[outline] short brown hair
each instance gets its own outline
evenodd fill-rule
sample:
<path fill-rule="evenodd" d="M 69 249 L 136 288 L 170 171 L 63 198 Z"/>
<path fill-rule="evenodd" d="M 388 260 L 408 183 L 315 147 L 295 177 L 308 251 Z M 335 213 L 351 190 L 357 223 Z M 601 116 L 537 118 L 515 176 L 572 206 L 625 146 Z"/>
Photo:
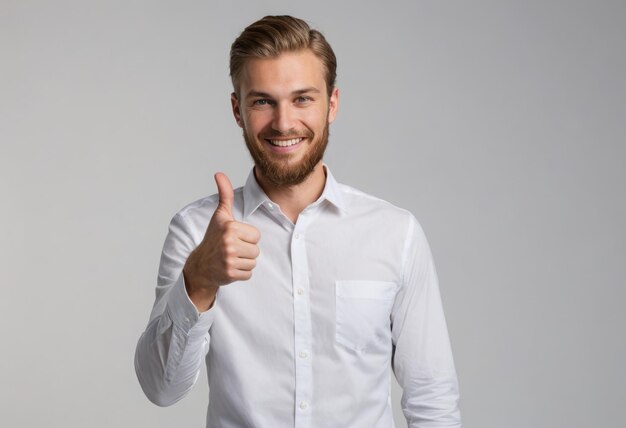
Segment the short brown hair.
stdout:
<path fill-rule="evenodd" d="M 274 58 L 285 52 L 291 52 L 309 48 L 321 61 L 325 69 L 325 80 L 329 97 L 335 85 L 337 64 L 335 55 L 330 45 L 319 31 L 310 28 L 306 21 L 287 15 L 280 16 L 266 16 L 248 26 L 232 44 L 230 52 L 230 75 L 235 92 L 238 96 L 240 85 L 240 79 L 243 68 L 247 59 L 252 58 Z"/>

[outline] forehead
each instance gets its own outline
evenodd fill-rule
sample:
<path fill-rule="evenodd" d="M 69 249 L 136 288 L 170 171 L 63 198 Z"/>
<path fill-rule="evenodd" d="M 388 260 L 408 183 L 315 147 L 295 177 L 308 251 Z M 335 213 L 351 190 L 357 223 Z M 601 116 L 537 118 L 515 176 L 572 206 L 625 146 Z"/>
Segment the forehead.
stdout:
<path fill-rule="evenodd" d="M 299 51 L 283 53 L 277 57 L 264 59 L 255 58 L 246 61 L 241 78 L 241 91 L 244 98 L 247 92 L 256 91 L 274 94 L 290 93 L 295 90 L 308 87 L 314 87 L 321 91 L 325 91 L 324 67 L 322 62 L 311 50 L 307 49 Z"/>

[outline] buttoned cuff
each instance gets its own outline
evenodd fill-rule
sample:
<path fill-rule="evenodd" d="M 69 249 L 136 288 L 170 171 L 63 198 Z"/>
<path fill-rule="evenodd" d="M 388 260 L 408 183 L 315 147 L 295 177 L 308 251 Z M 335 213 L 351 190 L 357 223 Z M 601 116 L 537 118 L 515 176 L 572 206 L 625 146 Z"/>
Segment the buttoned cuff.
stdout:
<path fill-rule="evenodd" d="M 179 277 L 168 294 L 167 310 L 172 321 L 175 325 L 189 336 L 203 336 L 207 333 L 213 322 L 214 318 L 214 309 L 217 302 L 217 296 L 211 308 L 205 312 L 199 313 L 196 307 L 191 300 L 186 291 L 184 280 L 184 275 L 181 273 Z"/>

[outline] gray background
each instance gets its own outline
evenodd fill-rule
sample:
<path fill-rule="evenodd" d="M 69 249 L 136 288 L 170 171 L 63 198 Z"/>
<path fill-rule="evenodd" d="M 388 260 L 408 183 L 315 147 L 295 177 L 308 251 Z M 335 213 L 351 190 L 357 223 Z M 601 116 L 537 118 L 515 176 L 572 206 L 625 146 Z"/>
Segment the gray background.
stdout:
<path fill-rule="evenodd" d="M 207 389 L 204 378 L 185 400 L 165 410 L 150 404 L 140 390 L 132 364 L 135 344 L 149 317 L 161 247 L 170 217 L 185 204 L 216 190 L 211 176 L 217 169 L 227 173 L 236 186 L 242 185 L 252 164 L 229 110 L 228 46 L 246 25 L 265 14 L 289 13 L 306 19 L 326 34 L 339 58 L 340 109 L 326 159 L 338 179 L 413 211 L 425 228 L 435 255 L 462 393 L 462 411 L 466 428 L 621 427 L 626 393 L 624 325 L 626 233 L 624 122 L 626 118 L 626 7 L 623 1 L 428 1 L 381 2 L 44 1 L 0 1 L 0 186 L 2 199 L 0 249 L 3 294 L 0 300 L 0 425 L 8 427 L 204 426 Z"/>

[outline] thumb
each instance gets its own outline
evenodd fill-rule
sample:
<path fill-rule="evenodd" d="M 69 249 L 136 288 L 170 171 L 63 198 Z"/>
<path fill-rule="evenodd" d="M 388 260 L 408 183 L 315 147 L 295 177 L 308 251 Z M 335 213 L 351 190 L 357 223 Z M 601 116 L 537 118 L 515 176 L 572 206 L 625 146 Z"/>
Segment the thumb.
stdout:
<path fill-rule="evenodd" d="M 224 173 L 217 172 L 214 177 L 217 185 L 219 198 L 219 204 L 217 208 L 216 212 L 220 211 L 228 216 L 231 221 L 233 218 L 232 211 L 234 196 L 233 188 L 231 183 L 229 179 Z"/>

